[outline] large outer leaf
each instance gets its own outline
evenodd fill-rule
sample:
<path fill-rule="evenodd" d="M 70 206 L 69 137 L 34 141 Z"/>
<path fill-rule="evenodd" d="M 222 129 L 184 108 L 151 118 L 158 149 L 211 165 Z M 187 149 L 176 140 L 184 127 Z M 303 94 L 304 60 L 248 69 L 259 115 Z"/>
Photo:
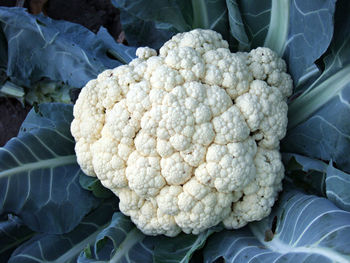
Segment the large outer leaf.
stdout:
<path fill-rule="evenodd" d="M 188 20 L 190 16 L 185 14 L 191 13 L 192 9 L 191 8 L 190 1 L 184 0 L 170 0 L 166 1 L 148 0 L 112 0 L 113 5 L 122 10 L 133 15 L 142 20 L 147 21 L 153 21 L 157 23 L 164 23 L 171 24 L 173 28 L 180 32 L 187 31 L 191 29 L 190 24 Z"/>
<path fill-rule="evenodd" d="M 287 174 L 293 179 L 296 184 L 300 184 L 304 189 L 309 191 L 315 190 L 317 194 L 325 196 L 339 207 L 350 212 L 350 175 L 334 167 L 331 161 L 328 165 L 325 162 L 296 154 L 283 154 L 285 163 L 287 163 Z M 292 163 L 293 167 L 290 167 Z"/>
<path fill-rule="evenodd" d="M 74 149 L 74 140 L 70 134 L 70 123 L 72 119 L 72 105 L 58 104 L 40 104 L 37 114 L 33 109 L 28 115 L 22 126 L 18 137 L 11 139 L 4 148 L 0 148 L 0 213 L 13 213 L 17 215 L 32 229 L 39 232 L 56 233 L 63 233 L 72 230 L 80 221 L 97 203 L 94 197 L 80 186 L 79 177 L 82 172 L 77 164 Z"/>
<path fill-rule="evenodd" d="M 170 26 L 165 24 L 168 28 L 158 28 L 155 22 L 151 21 L 147 21 L 140 19 L 128 12 L 122 11 L 120 17 L 127 41 L 129 45 L 138 47 L 141 46 L 146 46 L 158 49 L 163 45 L 163 43 L 170 39 L 174 35 L 175 31 Z"/>
<path fill-rule="evenodd" d="M 193 23 L 191 26 L 192 29 L 197 28 L 211 29 L 220 33 L 221 33 L 224 39 L 229 40 L 230 35 L 228 22 L 228 12 L 231 12 L 231 14 L 235 11 L 235 7 L 232 2 L 228 9 L 225 3 L 228 1 L 220 0 L 192 0 L 193 18 Z M 230 19 L 230 23 L 235 26 L 236 22 L 232 20 L 234 19 Z"/>
<path fill-rule="evenodd" d="M 350 213 L 342 210 L 338 208 L 326 199 L 303 194 L 295 190 L 283 192 L 277 205 L 269 217 L 259 222 L 249 224 L 249 226 L 242 229 L 217 233 L 210 237 L 204 250 L 204 254 L 205 262 L 212 262 L 217 258 L 222 257 L 228 262 L 257 262 L 261 263 L 298 262 L 316 262 L 320 263 L 327 262 L 331 262 L 346 263 L 350 262 Z"/>
<path fill-rule="evenodd" d="M 121 22 L 126 35 L 127 41 L 133 45 L 149 46 L 157 49 L 175 33 L 188 31 L 195 28 L 206 28 L 215 30 L 221 33 L 226 40 L 230 40 L 230 36 L 228 20 L 228 13 L 225 0 L 173 0 L 167 1 L 145 0 L 112 0 L 113 5 L 120 9 L 121 13 Z M 235 33 L 241 31 L 234 29 Z M 229 9 L 233 10 L 234 6 Z M 238 35 L 234 35 L 236 38 Z M 232 18 L 230 21 L 233 22 Z"/>
<path fill-rule="evenodd" d="M 335 6 L 335 0 L 326 1 L 320 0 L 311 0 L 307 1 L 301 0 L 263 0 L 259 1 L 247 0 L 242 0 L 238 2 L 240 8 L 251 48 L 259 46 L 266 46 L 274 50 L 287 61 L 289 71 L 293 77 L 294 85 L 300 90 L 302 85 L 304 86 L 319 75 L 319 71 L 314 63 L 325 52 L 329 45 L 333 34 L 333 17 Z"/>
<path fill-rule="evenodd" d="M 118 44 L 111 37 L 103 27 L 96 35 L 80 25 L 64 21 L 56 21 L 42 15 L 34 16 L 28 13 L 23 8 L 10 8 L 0 7 L 0 19 L 1 25 L 8 42 L 8 56 L 7 75 L 15 80 L 19 84 L 28 86 L 44 77 L 54 80 L 67 82 L 70 86 L 81 87 L 89 80 L 96 77 L 100 72 L 107 68 L 113 68 L 129 61 L 135 56 L 135 49 Z M 108 53 L 112 53 L 120 60 L 111 59 Z"/>
<path fill-rule="evenodd" d="M 188 262 L 195 250 L 203 246 L 208 236 L 209 236 L 220 227 L 210 229 L 198 235 L 187 235 L 182 233 L 175 237 L 171 238 L 163 236 L 146 236 L 142 234 L 130 220 L 129 218 L 120 213 L 115 213 L 110 224 L 97 236 L 93 247 L 80 255 L 78 262 L 139 262 L 160 262 L 164 263 L 169 262 Z"/>
<path fill-rule="evenodd" d="M 250 48 L 255 48 L 263 45 L 269 28 L 270 23 L 271 7 L 271 0 L 263 0 L 259 1 L 251 0 L 240 0 L 238 2 L 242 17 L 250 43 L 249 44 Z"/>
<path fill-rule="evenodd" d="M 302 76 L 306 74 L 306 70 L 325 52 L 329 45 L 332 38 L 333 30 L 333 17 L 335 6 L 335 0 L 326 1 L 320 0 L 311 0 L 307 1 L 301 0 L 272 0 L 271 17 L 269 29 L 265 41 L 264 45 L 274 50 L 285 58 L 295 85 L 298 85 Z"/>
<path fill-rule="evenodd" d="M 338 1 L 335 17 L 335 26 L 339 29 L 335 32 L 329 54 L 325 58 L 325 70 L 312 86 L 299 97 L 290 104 L 289 111 L 289 127 L 287 135 L 282 144 L 283 151 L 296 153 L 324 160 L 333 160 L 338 168 L 350 173 L 350 160 L 348 157 L 350 153 L 350 127 L 349 122 L 350 108 L 350 18 L 347 11 L 350 10 L 350 1 Z"/>
<path fill-rule="evenodd" d="M 7 220 L 0 221 L 0 262 L 7 262 L 11 255 L 14 249 L 15 249 L 22 243 L 31 238 L 35 233 L 32 231 L 23 224 L 22 220 L 17 217 L 9 214 Z"/>
<path fill-rule="evenodd" d="M 116 206 L 116 202 L 112 200 L 104 203 L 80 222 L 80 224 L 72 231 L 63 235 L 45 234 L 39 234 L 35 236 L 30 240 L 17 248 L 12 255 L 9 261 L 11 263 L 54 262 L 75 262 L 80 253 L 88 246 L 93 243 L 98 234 L 107 226 L 114 211 Z"/>

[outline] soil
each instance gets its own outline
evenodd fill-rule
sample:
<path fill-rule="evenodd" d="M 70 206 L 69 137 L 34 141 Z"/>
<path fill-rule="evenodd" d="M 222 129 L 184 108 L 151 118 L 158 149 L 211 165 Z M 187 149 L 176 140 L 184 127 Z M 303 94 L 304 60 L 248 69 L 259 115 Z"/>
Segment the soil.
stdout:
<path fill-rule="evenodd" d="M 26 8 L 32 13 L 40 13 L 41 10 L 46 15 L 54 19 L 64 20 L 80 24 L 86 27 L 92 31 L 97 32 L 101 26 L 105 27 L 114 38 L 116 41 L 121 42 L 125 41 L 123 37 L 122 31 L 119 18 L 119 11 L 112 5 L 110 0 L 72 0 L 68 1 L 56 0 L 28 0 L 24 1 L 18 0 L 0 0 L 0 6 L 6 6 L 11 7 L 17 4 Z M 14 99 L 10 99 L 0 98 L 0 147 L 4 145 L 9 139 L 17 135 L 20 126 L 31 107 L 29 106 L 22 106 L 20 102 Z"/>
<path fill-rule="evenodd" d="M 21 124 L 25 118 L 31 107 L 29 106 L 24 107 L 18 100 L 14 99 L 0 98 L 0 147 L 4 145 L 8 140 L 17 135 L 19 128 Z"/>

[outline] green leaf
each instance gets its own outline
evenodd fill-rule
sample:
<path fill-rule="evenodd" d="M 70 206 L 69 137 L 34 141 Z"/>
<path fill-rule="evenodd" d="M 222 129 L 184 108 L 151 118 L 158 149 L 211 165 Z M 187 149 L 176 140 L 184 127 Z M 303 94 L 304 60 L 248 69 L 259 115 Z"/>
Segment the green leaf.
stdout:
<path fill-rule="evenodd" d="M 101 183 L 99 179 L 97 177 L 93 177 L 85 175 L 86 174 L 81 174 L 79 180 L 80 184 L 83 188 L 92 192 L 96 197 L 101 198 L 108 198 L 114 196 L 114 195 L 109 189 L 104 187 Z"/>
<path fill-rule="evenodd" d="M 182 0 L 161 1 L 149 0 L 138 0 L 134 1 L 126 0 L 120 1 L 112 0 L 113 5 L 121 10 L 121 22 L 126 35 L 127 41 L 133 45 L 144 46 L 149 46 L 157 49 L 175 33 L 189 31 L 196 28 L 202 28 L 211 29 L 220 32 L 227 41 L 231 39 L 228 21 L 228 12 L 225 0 L 194 0 L 190 1 Z M 231 5 L 230 10 L 235 9 Z M 234 32 L 240 32 L 236 30 L 233 29 Z M 233 37 L 241 37 L 239 35 Z"/>
<path fill-rule="evenodd" d="M 212 262 L 221 257 L 228 262 L 258 262 L 262 263 L 279 262 L 319 262 L 317 263 L 329 262 L 348 263 L 350 260 L 350 243 L 349 239 L 350 231 L 350 213 L 342 210 L 338 208 L 327 199 L 313 196 L 307 195 L 295 190 L 285 190 L 270 216 L 259 222 L 250 223 L 249 226 L 242 229 L 217 233 L 210 237 L 204 249 L 204 256 L 205 262 Z"/>
<path fill-rule="evenodd" d="M 152 21 L 156 23 L 164 23 L 172 25 L 175 30 L 179 32 L 187 31 L 191 29 L 188 19 L 190 17 L 188 13 L 192 12 L 191 6 L 189 1 L 183 0 L 170 0 L 166 1 L 146 0 L 132 0 L 134 1 L 126 0 L 112 0 L 112 4 L 123 12 L 124 11 L 136 17 L 141 20 L 146 21 Z"/>
<path fill-rule="evenodd" d="M 147 21 L 140 19 L 133 15 L 125 11 L 121 11 L 120 17 L 123 27 L 125 34 L 126 39 L 129 45 L 138 47 L 141 46 L 146 46 L 151 47 L 155 49 L 159 49 L 163 44 L 165 42 L 171 38 L 175 33 L 170 25 L 165 24 L 163 28 L 157 28 L 157 24 L 152 21 Z"/>
<path fill-rule="evenodd" d="M 92 248 L 89 249 L 80 255 L 78 262 L 146 262 L 160 262 L 164 263 L 169 262 L 188 262 L 195 251 L 203 246 L 207 238 L 213 233 L 222 228 L 218 227 L 212 228 L 198 235 L 189 235 L 182 233 L 175 237 L 155 236 L 146 236 L 139 231 L 129 218 L 118 212 L 114 214 L 111 223 L 98 235 Z"/>
<path fill-rule="evenodd" d="M 307 191 L 313 189 L 315 190 L 317 194 L 325 196 L 340 208 L 345 210 L 350 211 L 350 174 L 344 172 L 334 167 L 332 161 L 328 164 L 322 161 L 299 155 L 295 154 L 284 154 L 284 160 L 286 164 L 287 174 L 288 175 L 293 178 L 296 184 L 302 182 L 301 186 Z M 297 163 L 298 165 L 291 169 L 290 165 L 291 161 Z"/>
<path fill-rule="evenodd" d="M 227 9 L 226 2 L 222 0 L 192 0 L 193 18 L 193 23 L 191 27 L 192 29 L 197 28 L 211 29 L 220 33 L 228 40 L 228 21 L 227 17 L 228 15 L 228 11 L 234 12 L 234 6 L 231 4 L 229 9 Z M 231 20 L 234 25 L 233 16 Z M 237 13 L 234 14 L 237 15 Z"/>
<path fill-rule="evenodd" d="M 7 220 L 0 221 L 0 262 L 7 262 L 11 255 L 14 249 L 15 249 L 21 244 L 32 237 L 35 233 L 29 229 L 25 226 L 24 226 L 22 221 L 16 216 L 9 214 Z"/>
<path fill-rule="evenodd" d="M 250 48 L 255 48 L 263 45 L 269 28 L 270 23 L 271 7 L 271 0 L 263 0 L 259 1 L 251 0 L 241 0 L 237 2 L 241 11 L 241 14 L 246 30 L 247 35 L 249 39 L 249 44 Z"/>
<path fill-rule="evenodd" d="M 102 27 L 97 35 L 80 25 L 64 21 L 56 21 L 42 15 L 35 16 L 28 13 L 23 8 L 12 8 L 0 7 L 0 20 L 2 29 L 8 42 L 8 53 L 7 76 L 18 85 L 22 85 L 29 87 L 43 78 L 48 78 L 55 81 L 62 81 L 72 86 L 80 88 L 85 85 L 87 81 L 94 78 L 101 72 L 107 68 L 112 68 L 128 62 L 135 56 L 135 49 L 118 44 L 113 39 Z M 111 58 L 110 53 L 118 54 L 113 59 Z"/>
<path fill-rule="evenodd" d="M 114 201 L 110 201 L 104 203 L 83 219 L 75 229 L 68 233 L 62 235 L 46 234 L 38 234 L 28 241 L 17 248 L 12 255 L 8 263 L 45 262 L 76 262 L 79 255 L 86 247 L 93 243 L 98 235 L 108 224 L 116 207 L 116 203 Z"/>
<path fill-rule="evenodd" d="M 79 183 L 79 178 L 82 173 L 77 163 L 74 148 L 75 143 L 70 133 L 70 123 L 72 119 L 72 105 L 50 103 L 39 105 L 37 113 L 32 109 L 25 120 L 17 137 L 11 139 L 0 151 L 0 214 L 7 213 L 13 213 L 19 216 L 27 226 L 36 231 L 50 233 L 64 233 L 72 230 L 89 211 L 98 204 L 96 199 L 87 191 L 82 188 Z"/>
<path fill-rule="evenodd" d="M 259 1 L 247 0 L 242 0 L 238 2 L 249 39 L 251 48 L 261 46 L 265 46 L 271 48 L 286 60 L 289 71 L 293 78 L 295 87 L 300 90 L 313 80 L 319 75 L 319 71 L 314 63 L 327 49 L 331 41 L 333 33 L 333 16 L 335 8 L 335 0 L 326 1 L 316 0 L 305 1 L 299 0 L 265 0 Z"/>
<path fill-rule="evenodd" d="M 311 66 L 327 49 L 332 38 L 333 30 L 333 16 L 335 8 L 335 0 L 328 1 L 312 0 L 306 2 L 299 0 L 272 0 L 270 24 L 264 45 L 276 51 L 281 56 L 283 56 L 286 61 L 295 84 L 297 86 L 301 77 L 305 74 L 305 69 Z"/>
<path fill-rule="evenodd" d="M 293 183 L 297 186 L 301 188 L 308 193 L 310 193 L 326 197 L 326 186 L 325 181 L 327 176 L 326 172 L 327 164 L 322 161 L 310 158 L 302 155 L 294 154 L 282 153 L 283 162 L 285 163 L 286 175 L 293 180 Z"/>
<path fill-rule="evenodd" d="M 329 200 L 330 200 L 334 203 L 339 207 L 345 210 L 350 211 L 350 174 L 344 172 L 333 167 L 332 162 L 327 168 L 326 173 L 327 171 L 326 186 L 326 194 Z"/>
<path fill-rule="evenodd" d="M 233 37 L 239 42 L 239 46 L 238 49 L 241 50 L 248 50 L 250 46 L 250 45 L 247 34 L 246 35 L 245 29 L 240 12 L 238 5 L 236 0 L 226 0 L 226 3 L 228 11 L 228 15 L 230 27 L 230 32 Z"/>
<path fill-rule="evenodd" d="M 328 161 L 332 160 L 339 169 L 349 173 L 350 171 L 350 159 L 346 157 L 350 155 L 350 126 L 349 124 L 350 108 L 350 18 L 347 11 L 350 9 L 350 1 L 338 1 L 335 17 L 335 26 L 339 29 L 335 31 L 334 37 L 328 53 L 324 59 L 325 69 L 320 77 L 301 95 L 290 103 L 288 116 L 289 124 L 287 136 L 282 143 L 282 150 L 286 152 L 296 153 L 315 158 Z"/>

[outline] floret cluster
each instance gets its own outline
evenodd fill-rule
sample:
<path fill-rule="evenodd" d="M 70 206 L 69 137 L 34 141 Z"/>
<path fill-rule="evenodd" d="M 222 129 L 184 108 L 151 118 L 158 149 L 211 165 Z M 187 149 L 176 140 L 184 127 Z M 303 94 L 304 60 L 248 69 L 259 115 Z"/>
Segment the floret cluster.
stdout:
<path fill-rule="evenodd" d="M 242 227 L 250 221 L 259 220 L 268 215 L 281 188 L 284 171 L 279 150 L 279 141 L 285 136 L 287 123 L 287 107 L 286 98 L 292 93 L 292 79 L 286 72 L 286 63 L 268 48 L 258 48 L 246 53 L 231 53 L 226 42 L 218 32 L 198 29 L 189 32 L 177 34 L 160 48 L 159 55 L 151 48 L 139 48 L 136 53 L 138 57 L 128 64 L 105 71 L 83 88 L 74 107 L 74 119 L 70 128 L 76 141 L 76 150 L 78 162 L 85 173 L 91 176 L 97 176 L 104 186 L 112 190 L 120 199 L 119 207 L 145 234 L 174 236 L 181 232 L 197 234 L 221 222 L 229 229 Z"/>

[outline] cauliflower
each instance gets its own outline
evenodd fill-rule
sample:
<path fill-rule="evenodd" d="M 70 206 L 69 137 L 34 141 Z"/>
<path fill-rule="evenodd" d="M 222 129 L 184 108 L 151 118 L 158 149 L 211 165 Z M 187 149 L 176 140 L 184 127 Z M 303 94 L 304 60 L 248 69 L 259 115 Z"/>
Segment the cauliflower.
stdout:
<path fill-rule="evenodd" d="M 138 57 L 126 65 L 104 71 L 95 80 L 91 80 L 82 90 L 74 107 L 74 119 L 71 125 L 71 131 L 76 141 L 75 149 L 79 165 L 87 175 L 97 176 L 104 186 L 112 190 L 120 199 L 119 207 L 145 234 L 174 236 L 181 232 L 197 234 L 221 222 L 229 229 L 239 228 L 251 221 L 259 220 L 268 215 L 281 188 L 284 171 L 279 151 L 279 141 L 285 136 L 287 123 L 287 109 L 286 98 L 292 93 L 292 79 L 286 72 L 286 63 L 268 48 L 258 48 L 247 53 L 231 53 L 226 42 L 219 33 L 209 30 L 197 29 L 189 32 L 177 34 L 164 44 L 159 53 L 149 48 L 139 48 L 136 53 Z"/>

